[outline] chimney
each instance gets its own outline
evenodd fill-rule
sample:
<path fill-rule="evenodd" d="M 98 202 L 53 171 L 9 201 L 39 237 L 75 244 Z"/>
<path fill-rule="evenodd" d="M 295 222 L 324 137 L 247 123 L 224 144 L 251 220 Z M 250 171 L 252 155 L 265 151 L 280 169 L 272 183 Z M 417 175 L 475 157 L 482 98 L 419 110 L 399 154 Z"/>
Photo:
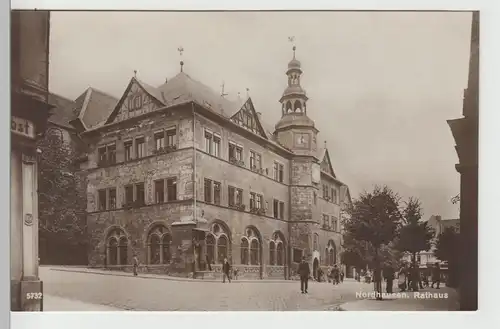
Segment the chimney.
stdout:
<path fill-rule="evenodd" d="M 165 83 L 168 83 L 168 78 L 165 78 Z"/>
<path fill-rule="evenodd" d="M 259 122 L 262 118 L 262 113 L 261 112 L 257 112 L 257 115 L 259 119 Z"/>

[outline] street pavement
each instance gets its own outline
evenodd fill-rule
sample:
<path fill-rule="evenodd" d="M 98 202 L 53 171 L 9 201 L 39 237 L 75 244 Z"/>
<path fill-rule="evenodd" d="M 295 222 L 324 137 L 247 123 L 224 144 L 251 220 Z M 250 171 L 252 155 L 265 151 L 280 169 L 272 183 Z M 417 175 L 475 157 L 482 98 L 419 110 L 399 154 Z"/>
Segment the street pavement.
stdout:
<path fill-rule="evenodd" d="M 300 282 L 296 281 L 264 282 L 242 282 L 234 281 L 230 283 L 194 281 L 165 280 L 148 277 L 134 277 L 130 274 L 112 275 L 102 275 L 91 273 L 61 271 L 54 268 L 40 267 L 40 276 L 44 283 L 44 295 L 49 298 L 59 298 L 58 302 L 50 303 L 44 302 L 44 311 L 62 311 L 79 306 L 76 302 L 81 302 L 82 311 L 91 310 L 96 310 L 102 305 L 114 309 L 144 311 L 314 311 L 337 310 L 340 304 L 356 299 L 356 292 L 368 292 L 372 290 L 372 285 L 352 281 L 348 281 L 336 286 L 326 283 L 310 282 L 309 289 L 309 294 L 300 294 Z M 64 300 L 73 301 L 73 306 L 64 306 Z"/>
<path fill-rule="evenodd" d="M 458 298 L 455 291 L 445 287 L 439 290 L 429 288 L 424 291 L 433 292 L 448 293 L 449 299 L 416 298 L 400 299 L 387 299 L 383 301 L 377 301 L 365 296 L 373 290 L 373 284 L 369 284 L 348 280 L 336 286 L 330 283 L 309 282 L 309 294 L 300 294 L 300 282 L 283 280 L 274 282 L 250 281 L 234 281 L 230 283 L 187 279 L 179 279 L 157 275 L 143 275 L 135 278 L 129 273 L 92 270 L 75 268 L 40 267 L 40 274 L 44 287 L 44 311 L 204 311 L 334 311 L 338 310 L 353 311 L 385 311 L 454 310 L 458 308 Z"/>

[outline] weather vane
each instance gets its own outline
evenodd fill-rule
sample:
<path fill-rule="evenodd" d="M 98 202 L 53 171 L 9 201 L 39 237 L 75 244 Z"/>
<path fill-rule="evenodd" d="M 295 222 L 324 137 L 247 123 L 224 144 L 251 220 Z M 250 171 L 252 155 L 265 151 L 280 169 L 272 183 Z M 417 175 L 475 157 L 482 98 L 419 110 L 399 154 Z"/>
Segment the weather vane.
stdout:
<path fill-rule="evenodd" d="M 225 84 L 225 83 L 223 80 L 221 87 L 222 88 L 221 93 L 221 97 L 223 97 L 223 98 L 228 95 L 228 94 L 224 92 Z"/>
<path fill-rule="evenodd" d="M 137 70 L 134 70 L 134 76 L 136 79 L 137 75 Z"/>
<path fill-rule="evenodd" d="M 184 50 L 182 46 L 179 46 L 181 47 L 177 47 L 179 48 L 177 49 L 180 55 L 181 60 L 180 62 L 181 68 L 181 72 L 183 72 L 183 68 L 184 62 L 182 61 L 182 57 Z"/>
<path fill-rule="evenodd" d="M 294 59 L 295 57 L 295 52 L 296 48 L 295 44 L 294 40 L 295 42 L 295 36 L 291 36 L 289 37 L 288 38 L 289 42 L 292 43 L 293 47 L 292 46 L 293 51 Z"/>
<path fill-rule="evenodd" d="M 246 95 L 248 99 L 249 97 L 249 90 L 251 89 L 247 88 L 246 89 Z"/>

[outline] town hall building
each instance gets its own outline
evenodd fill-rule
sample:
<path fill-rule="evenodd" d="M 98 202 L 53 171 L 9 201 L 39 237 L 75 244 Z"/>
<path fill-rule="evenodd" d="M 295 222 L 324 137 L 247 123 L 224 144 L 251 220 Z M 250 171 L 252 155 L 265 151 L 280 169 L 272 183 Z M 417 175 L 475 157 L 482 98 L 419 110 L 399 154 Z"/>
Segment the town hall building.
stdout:
<path fill-rule="evenodd" d="M 181 276 L 212 277 L 220 273 L 223 260 L 227 258 L 240 278 L 292 278 L 303 256 L 308 261 L 315 275 L 321 266 L 325 272 L 335 264 L 339 265 L 342 240 L 341 209 L 350 199 L 348 187 L 335 174 L 329 152 L 318 140 L 318 130 L 308 115 L 308 98 L 301 85 L 302 68 L 295 56 L 295 49 L 286 71 L 286 87 L 275 110 L 281 111 L 281 118 L 272 128 L 267 125 L 249 97 L 243 102 L 234 102 L 185 74 L 181 61 L 181 72 L 156 88 L 132 77 L 120 100 L 90 88 L 70 105 L 75 116 L 69 120 L 89 149 L 78 173 L 86 180 L 88 233 L 90 238 L 89 266 L 130 271 L 133 257 L 137 256 L 140 262 L 140 271 Z"/>

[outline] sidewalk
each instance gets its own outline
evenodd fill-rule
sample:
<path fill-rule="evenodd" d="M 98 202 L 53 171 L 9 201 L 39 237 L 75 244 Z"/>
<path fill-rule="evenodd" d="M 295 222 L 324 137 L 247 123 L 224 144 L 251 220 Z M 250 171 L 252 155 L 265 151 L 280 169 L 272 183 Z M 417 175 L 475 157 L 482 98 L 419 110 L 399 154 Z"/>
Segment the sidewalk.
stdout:
<path fill-rule="evenodd" d="M 105 270 L 81 267 L 71 266 L 43 266 L 46 268 L 53 271 L 71 272 L 82 273 L 86 273 L 100 275 L 105 275 L 120 276 L 131 277 L 134 275 L 132 273 L 117 271 Z M 138 278 L 154 279 L 163 280 L 179 281 L 196 282 L 204 282 L 202 283 L 211 282 L 219 282 L 222 280 L 216 279 L 197 279 L 180 277 L 176 277 L 165 275 L 155 274 L 139 273 Z M 292 280 L 276 279 L 266 279 L 260 280 L 256 279 L 252 280 L 246 279 L 238 279 L 234 282 L 262 283 L 289 283 L 296 282 Z M 350 279 L 345 279 L 347 281 L 354 280 Z"/>
<path fill-rule="evenodd" d="M 415 293 L 411 292 L 407 292 L 406 295 L 402 295 L 391 297 L 386 297 L 382 300 L 377 300 L 371 297 L 350 302 L 340 305 L 339 309 L 342 311 L 459 311 L 459 302 L 458 293 L 455 289 L 444 287 L 438 290 L 430 288 L 427 288 Z"/>
<path fill-rule="evenodd" d="M 89 311 L 93 312 L 100 311 L 106 312 L 111 311 L 125 311 L 125 310 L 109 306 L 87 303 L 76 300 L 69 299 L 55 296 L 47 295 L 43 295 L 43 312 L 50 312 L 59 311 L 66 312 L 70 311 L 81 312 Z"/>

